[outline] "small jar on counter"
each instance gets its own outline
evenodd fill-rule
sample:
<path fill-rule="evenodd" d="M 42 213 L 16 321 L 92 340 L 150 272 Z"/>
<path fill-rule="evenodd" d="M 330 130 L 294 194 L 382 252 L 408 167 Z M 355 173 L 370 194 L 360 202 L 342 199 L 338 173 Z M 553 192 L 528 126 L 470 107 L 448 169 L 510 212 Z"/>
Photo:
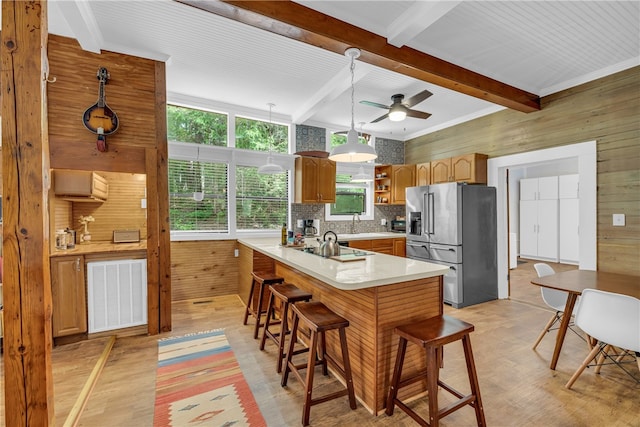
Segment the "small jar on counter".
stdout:
<path fill-rule="evenodd" d="M 66 232 L 64 229 L 60 229 L 56 231 L 55 239 L 56 249 L 61 250 L 66 250 L 67 248 L 67 241 L 68 237 Z"/>

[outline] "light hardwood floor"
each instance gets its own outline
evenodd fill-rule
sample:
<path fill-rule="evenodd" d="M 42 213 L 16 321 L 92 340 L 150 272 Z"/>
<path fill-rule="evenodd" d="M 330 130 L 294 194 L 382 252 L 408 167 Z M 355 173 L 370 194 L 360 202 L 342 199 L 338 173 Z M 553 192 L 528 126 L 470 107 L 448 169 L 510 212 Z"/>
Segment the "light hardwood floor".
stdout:
<path fill-rule="evenodd" d="M 556 371 L 548 369 L 556 333 L 546 337 L 535 352 L 530 347 L 550 315 L 540 299 L 540 289 L 528 283 L 535 274 L 531 260 L 511 271 L 512 300 L 499 300 L 457 310 L 447 306 L 444 311 L 474 324 L 476 328 L 471 337 L 487 422 L 491 426 L 640 426 L 640 386 L 617 367 L 606 366 L 598 376 L 588 368 L 570 391 L 563 386 L 587 353 L 586 344 L 573 334 L 568 334 Z M 252 325 L 242 326 L 243 305 L 237 295 L 174 303 L 174 331 L 159 336 L 119 338 L 80 420 L 80 426 L 151 426 L 153 422 L 154 390 L 158 338 L 223 327 L 268 426 L 300 426 L 302 397 L 301 385 L 291 376 L 288 387 L 282 388 L 275 370 L 275 345 L 268 344 L 265 352 L 258 351 L 258 341 L 252 338 Z M 101 352 L 106 338 L 54 348 L 53 356 L 56 425 L 62 425 L 78 394 Z M 314 406 L 311 410 L 311 424 L 317 426 L 416 426 L 409 417 L 397 409 L 392 417 L 371 415 L 359 403 L 356 411 L 350 411 L 346 398 Z M 455 343 L 445 348 L 445 366 L 440 376 L 462 392 L 468 390 L 461 345 Z M 474 411 L 467 406 L 442 420 L 444 426 L 475 426 Z M 335 386 L 337 381 L 317 375 L 317 393 L 323 393 Z M 411 404 L 423 414 L 428 410 L 425 401 L 421 399 Z M 442 403 L 451 400 L 444 391 L 439 396 Z M 557 271 L 576 267 L 553 264 Z M 633 364 L 631 370 L 639 374 Z"/>

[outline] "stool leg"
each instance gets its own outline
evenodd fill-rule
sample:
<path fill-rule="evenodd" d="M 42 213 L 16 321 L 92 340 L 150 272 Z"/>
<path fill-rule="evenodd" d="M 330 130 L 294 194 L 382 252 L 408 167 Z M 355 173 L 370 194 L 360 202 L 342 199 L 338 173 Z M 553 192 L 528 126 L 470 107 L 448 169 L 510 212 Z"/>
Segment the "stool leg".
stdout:
<path fill-rule="evenodd" d="M 400 381 L 402 369 L 403 364 L 406 351 L 407 341 L 404 337 L 400 337 L 398 345 L 398 349 L 396 357 L 396 360 L 390 387 L 389 391 L 389 395 L 387 400 L 385 413 L 389 416 L 393 415 L 395 404 L 395 400 L 397 396 L 398 389 L 398 385 Z"/>
<path fill-rule="evenodd" d="M 318 344 L 318 332 L 312 330 L 309 345 L 309 352 L 307 364 L 307 368 L 305 383 L 305 401 L 303 407 L 302 422 L 303 426 L 309 425 L 310 410 L 312 403 L 312 393 L 314 376 L 315 366 L 315 361 Z M 326 366 L 326 360 L 324 362 Z"/>
<path fill-rule="evenodd" d="M 258 302 L 256 310 L 256 321 L 254 329 L 254 339 L 258 338 L 259 329 L 261 325 L 262 313 L 262 307 L 264 288 L 264 282 L 260 285 L 259 289 Z M 267 318 L 267 323 L 269 319 Z"/>
<path fill-rule="evenodd" d="M 253 299 L 253 295 L 255 287 L 256 282 L 253 278 L 252 281 L 248 298 L 247 297 L 247 302 L 245 312 L 244 314 L 243 325 L 247 324 L 249 314 L 252 310 L 251 308 L 251 304 Z"/>
<path fill-rule="evenodd" d="M 284 370 L 282 374 L 281 386 L 283 387 L 287 385 L 288 375 L 291 370 L 290 364 L 292 364 L 292 358 L 294 350 L 295 345 L 297 341 L 297 331 L 298 327 L 299 319 L 295 312 L 293 314 L 293 320 L 290 340 L 289 347 L 287 352 L 286 359 L 284 366 Z"/>
<path fill-rule="evenodd" d="M 321 351 L 320 352 L 321 356 L 322 368 L 322 372 L 324 376 L 328 376 L 328 367 L 326 357 L 326 338 L 325 331 L 321 331 L 320 334 L 320 347 Z"/>
<path fill-rule="evenodd" d="M 430 426 L 435 427 L 439 427 L 439 411 L 437 394 L 438 390 L 439 369 L 438 362 L 438 352 L 436 347 L 426 347 L 427 357 L 427 385 L 429 409 Z"/>
<path fill-rule="evenodd" d="M 267 336 L 269 332 L 268 328 L 271 323 L 270 321 L 271 317 L 273 314 L 274 299 L 274 295 L 270 294 L 266 318 L 267 319 L 264 326 L 262 338 L 261 337 L 260 350 L 264 350 L 265 345 Z"/>
<path fill-rule="evenodd" d="M 284 302 L 281 312 L 281 318 L 280 322 L 281 326 L 279 340 L 278 360 L 277 365 L 277 373 L 281 373 L 282 369 L 283 359 L 285 357 L 285 353 L 284 353 L 286 337 L 288 333 L 288 320 L 289 302 Z"/>
<path fill-rule="evenodd" d="M 462 340 L 467 367 L 471 390 L 471 393 L 475 395 L 474 407 L 478 426 L 486 426 L 486 422 L 484 414 L 482 402 L 480 394 L 479 383 L 477 377 L 470 339 L 468 334 L 463 336 Z"/>
<path fill-rule="evenodd" d="M 350 362 L 346 336 L 346 332 L 344 328 L 340 328 L 339 332 L 342 351 L 343 363 L 345 377 L 344 379 L 346 383 L 348 392 L 350 407 L 352 409 L 356 409 L 356 403 Z"/>

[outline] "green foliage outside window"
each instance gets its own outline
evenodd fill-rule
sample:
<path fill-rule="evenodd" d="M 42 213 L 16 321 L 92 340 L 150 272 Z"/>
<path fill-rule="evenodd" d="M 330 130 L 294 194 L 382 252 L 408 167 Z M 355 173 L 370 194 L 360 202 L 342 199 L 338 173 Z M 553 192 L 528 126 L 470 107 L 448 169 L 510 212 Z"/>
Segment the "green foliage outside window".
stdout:
<path fill-rule="evenodd" d="M 288 126 L 239 117 L 236 117 L 236 148 L 248 149 L 259 151 L 271 151 L 281 153 L 288 153 Z"/>
<path fill-rule="evenodd" d="M 172 141 L 186 142 L 218 146 L 227 146 L 227 115 L 223 114 L 175 106 L 171 105 L 167 105 L 167 127 L 168 139 Z"/>
<path fill-rule="evenodd" d="M 330 211 L 331 215 L 341 215 L 350 216 L 354 214 L 354 213 L 361 214 L 366 210 L 365 204 L 366 196 L 366 188 L 359 186 L 350 184 L 351 175 L 341 174 L 336 175 L 336 202 L 331 204 Z"/>

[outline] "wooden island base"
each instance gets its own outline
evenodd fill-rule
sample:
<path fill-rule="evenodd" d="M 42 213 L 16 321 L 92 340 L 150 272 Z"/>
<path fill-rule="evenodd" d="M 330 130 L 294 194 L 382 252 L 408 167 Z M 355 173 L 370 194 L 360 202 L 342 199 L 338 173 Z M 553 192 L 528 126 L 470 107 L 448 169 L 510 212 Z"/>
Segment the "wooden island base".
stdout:
<path fill-rule="evenodd" d="M 311 293 L 314 301 L 320 301 L 333 311 L 349 320 L 350 325 L 347 329 L 347 338 L 356 396 L 361 403 L 372 414 L 377 415 L 383 411 L 394 365 L 398 342 L 398 338 L 393 332 L 395 326 L 428 318 L 443 314 L 443 300 L 442 275 L 428 278 L 353 290 L 341 290 L 268 256 L 241 245 L 241 258 L 246 255 L 245 264 L 265 266 L 273 265 L 275 273 L 285 278 L 285 281 Z M 408 375 L 412 372 L 426 367 L 423 352 L 414 345 L 407 349 L 404 372 Z M 400 394 L 403 399 L 424 392 L 426 388 L 426 383 L 417 383 L 402 390 Z M 335 355 L 340 355 L 338 336 L 331 331 L 327 333 L 327 349 Z M 246 301 L 248 289 L 241 294 L 241 298 Z"/>

